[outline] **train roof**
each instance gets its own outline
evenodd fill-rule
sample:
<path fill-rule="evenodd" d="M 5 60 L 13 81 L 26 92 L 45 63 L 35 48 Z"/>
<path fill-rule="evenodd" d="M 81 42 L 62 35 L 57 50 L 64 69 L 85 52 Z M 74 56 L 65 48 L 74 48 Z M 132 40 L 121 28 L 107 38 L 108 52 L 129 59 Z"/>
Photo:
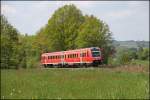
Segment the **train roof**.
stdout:
<path fill-rule="evenodd" d="M 87 48 L 83 48 L 71 50 L 64 51 L 54 52 L 44 53 L 41 55 L 45 56 L 43 55 L 56 54 L 62 54 L 62 52 L 66 53 L 67 51 L 67 53 L 73 51 L 71 52 L 76 52 L 82 50 L 89 49 L 93 49 L 94 48 L 98 49 L 100 47 L 91 47 Z"/>

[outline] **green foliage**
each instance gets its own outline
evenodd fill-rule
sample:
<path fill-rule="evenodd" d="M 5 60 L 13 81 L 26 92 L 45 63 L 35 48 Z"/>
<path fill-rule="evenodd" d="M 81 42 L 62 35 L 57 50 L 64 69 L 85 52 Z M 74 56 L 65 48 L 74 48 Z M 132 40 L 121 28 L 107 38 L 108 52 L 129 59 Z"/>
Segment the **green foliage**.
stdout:
<path fill-rule="evenodd" d="M 94 46 L 103 47 L 106 45 L 108 45 L 108 44 L 111 39 L 111 35 L 109 31 L 108 25 L 101 21 L 95 17 L 91 15 L 92 16 L 87 16 L 86 14 L 85 19 L 84 23 L 81 26 L 79 30 L 79 35 L 77 39 L 77 42 L 78 48 L 86 47 L 90 47 Z"/>
<path fill-rule="evenodd" d="M 78 34 L 78 29 L 82 23 L 83 21 L 83 15 L 82 15 L 80 10 L 79 10 L 73 5 L 66 5 L 62 7 L 55 11 L 55 12 L 52 17 L 52 18 L 49 19 L 48 24 L 45 29 L 47 33 L 44 34 L 47 34 L 47 37 L 49 44 L 48 46 L 52 47 L 49 49 L 52 51 L 59 51 L 63 50 L 74 49 L 76 48 L 75 41 L 76 38 Z"/>
<path fill-rule="evenodd" d="M 134 53 L 133 55 L 131 51 L 132 50 L 126 49 L 121 49 L 117 50 L 117 51 L 115 55 L 115 57 L 111 58 L 114 60 L 109 59 L 112 61 L 109 61 L 115 65 L 120 65 L 129 64 L 130 62 L 133 58 Z"/>
<path fill-rule="evenodd" d="M 138 57 L 138 59 L 143 60 L 149 60 L 149 56 L 150 56 L 149 52 L 149 48 L 144 48 L 140 47 L 137 53 Z"/>
<path fill-rule="evenodd" d="M 2 15 L 1 16 L 1 68 L 17 68 L 18 62 L 19 64 L 18 57 L 19 57 L 18 52 L 18 32 L 14 27 L 9 24 L 6 18 Z"/>

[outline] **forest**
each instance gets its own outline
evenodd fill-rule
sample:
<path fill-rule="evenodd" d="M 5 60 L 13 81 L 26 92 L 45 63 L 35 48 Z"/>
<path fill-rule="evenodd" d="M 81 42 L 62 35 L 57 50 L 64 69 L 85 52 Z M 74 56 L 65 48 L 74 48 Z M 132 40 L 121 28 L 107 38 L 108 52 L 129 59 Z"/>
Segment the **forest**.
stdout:
<path fill-rule="evenodd" d="M 91 47 L 99 47 L 104 49 L 103 53 L 104 57 L 104 64 L 125 64 L 129 62 L 133 59 L 145 60 L 149 60 L 149 48 L 147 48 L 143 47 L 143 45 L 137 42 L 137 48 L 117 48 L 118 44 L 114 45 L 114 40 L 112 37 L 112 33 L 108 25 L 104 21 L 99 19 L 93 15 L 87 15 L 89 14 L 83 15 L 82 12 L 76 6 L 72 4 L 73 5 L 66 5 L 57 9 L 47 22 L 47 24 L 40 29 L 33 35 L 29 35 L 26 33 L 21 33 L 14 27 L 8 22 L 7 18 L 3 15 L 1 15 L 1 69 L 9 69 L 30 68 L 36 68 L 40 66 L 40 57 L 42 53 L 48 52 L 61 51 L 80 48 Z M 114 61 L 113 59 L 118 59 Z"/>

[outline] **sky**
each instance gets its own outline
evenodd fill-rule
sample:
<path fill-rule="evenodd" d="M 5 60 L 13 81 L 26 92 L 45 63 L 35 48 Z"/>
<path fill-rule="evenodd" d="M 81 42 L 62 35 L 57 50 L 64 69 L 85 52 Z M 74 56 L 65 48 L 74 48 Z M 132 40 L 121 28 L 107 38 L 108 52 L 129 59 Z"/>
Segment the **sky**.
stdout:
<path fill-rule="evenodd" d="M 144 40 L 149 41 L 149 1 L 1 1 L 1 14 L 2 14 L 6 17 L 10 24 L 11 24 L 16 28 L 17 28 L 20 33 L 23 34 L 28 33 L 26 34 L 32 35 L 36 34 L 37 31 L 46 24 L 48 23 L 48 19 L 53 15 L 54 11 L 66 4 L 72 4 L 76 5 L 77 8 L 81 10 L 83 15 L 87 14 L 89 15 L 93 15 L 107 23 L 109 27 L 112 34 L 113 39 L 121 41 L 130 40 L 140 40 L 140 41 Z"/>

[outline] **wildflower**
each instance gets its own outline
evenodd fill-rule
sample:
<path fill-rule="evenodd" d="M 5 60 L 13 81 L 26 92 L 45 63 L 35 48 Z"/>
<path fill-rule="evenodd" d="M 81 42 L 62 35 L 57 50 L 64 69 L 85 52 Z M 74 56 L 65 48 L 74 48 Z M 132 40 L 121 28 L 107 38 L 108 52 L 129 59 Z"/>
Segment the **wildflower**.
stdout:
<path fill-rule="evenodd" d="M 1 97 L 4 99 L 4 96 Z"/>
<path fill-rule="evenodd" d="M 10 95 L 12 96 L 13 94 L 11 91 Z"/>
<path fill-rule="evenodd" d="M 21 90 L 17 91 L 20 93 L 21 93 Z"/>
<path fill-rule="evenodd" d="M 16 89 L 13 89 L 13 93 L 15 90 Z"/>

